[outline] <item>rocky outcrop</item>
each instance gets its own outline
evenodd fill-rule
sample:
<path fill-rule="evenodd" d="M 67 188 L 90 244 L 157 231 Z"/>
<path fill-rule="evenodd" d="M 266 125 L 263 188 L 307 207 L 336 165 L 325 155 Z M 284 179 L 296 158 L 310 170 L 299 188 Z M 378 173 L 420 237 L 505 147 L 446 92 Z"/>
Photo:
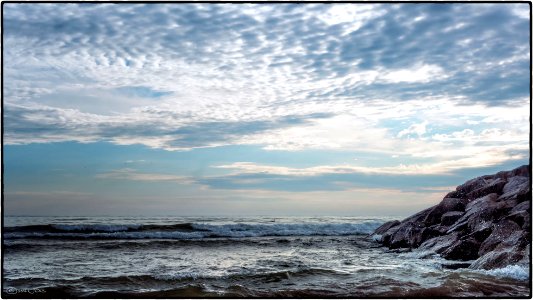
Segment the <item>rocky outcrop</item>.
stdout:
<path fill-rule="evenodd" d="M 453 191 L 447 194 L 439 204 L 422 211 L 402 221 L 393 221 L 385 223 L 374 232 L 375 239 L 391 249 L 406 248 L 418 248 L 422 250 L 437 253 L 446 259 L 472 261 L 469 268 L 484 269 L 499 268 L 514 264 L 520 264 L 529 265 L 530 261 L 529 252 L 531 240 L 531 193 L 530 168 L 527 164 L 510 171 L 505 171 L 492 175 L 486 175 L 470 180 L 459 186 Z"/>

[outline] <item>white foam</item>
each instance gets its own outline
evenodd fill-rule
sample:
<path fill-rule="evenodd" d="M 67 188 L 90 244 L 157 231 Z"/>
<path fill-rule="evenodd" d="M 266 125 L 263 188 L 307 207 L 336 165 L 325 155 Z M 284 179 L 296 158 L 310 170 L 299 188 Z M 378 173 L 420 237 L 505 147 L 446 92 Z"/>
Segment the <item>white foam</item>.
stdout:
<path fill-rule="evenodd" d="M 371 237 L 373 241 L 378 242 L 382 242 L 383 237 L 381 236 L 383 235 L 377 234 L 373 234 L 375 235 L 371 235 L 373 236 Z"/>
<path fill-rule="evenodd" d="M 490 270 L 479 270 L 480 272 L 491 275 L 504 278 L 510 278 L 520 280 L 529 280 L 529 268 L 526 266 L 515 265 L 511 265 L 503 268 L 501 268 Z"/>

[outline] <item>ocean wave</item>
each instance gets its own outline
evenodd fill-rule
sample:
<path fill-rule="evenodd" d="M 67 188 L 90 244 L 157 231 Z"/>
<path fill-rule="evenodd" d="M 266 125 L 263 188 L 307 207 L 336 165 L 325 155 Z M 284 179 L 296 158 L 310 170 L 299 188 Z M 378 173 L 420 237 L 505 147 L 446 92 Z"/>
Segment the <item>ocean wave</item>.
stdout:
<path fill-rule="evenodd" d="M 503 268 L 494 269 L 490 270 L 477 270 L 480 272 L 486 274 L 491 275 L 502 278 L 508 278 L 525 281 L 530 279 L 529 278 L 529 268 L 526 266 L 514 265 L 510 265 Z"/>
<path fill-rule="evenodd" d="M 370 221 L 354 224 L 350 223 L 311 224 L 307 223 L 285 224 L 249 224 L 245 223 L 216 225 L 191 223 L 164 225 L 149 225 L 131 224 L 121 225 L 111 224 L 107 225 L 101 224 L 80 224 L 74 225 L 56 224 L 7 227 L 4 234 L 4 238 L 9 239 L 32 238 L 74 238 L 131 239 L 181 239 L 226 238 L 238 238 L 272 236 L 338 236 L 364 234 L 370 234 L 383 222 Z"/>
<path fill-rule="evenodd" d="M 135 230 L 141 229 L 142 225 L 138 224 L 127 224 L 123 225 L 117 224 L 47 224 L 45 225 L 31 225 L 21 226 L 5 227 L 3 232 L 19 232 L 42 233 L 76 232 L 82 233 L 103 232 L 117 232 Z"/>

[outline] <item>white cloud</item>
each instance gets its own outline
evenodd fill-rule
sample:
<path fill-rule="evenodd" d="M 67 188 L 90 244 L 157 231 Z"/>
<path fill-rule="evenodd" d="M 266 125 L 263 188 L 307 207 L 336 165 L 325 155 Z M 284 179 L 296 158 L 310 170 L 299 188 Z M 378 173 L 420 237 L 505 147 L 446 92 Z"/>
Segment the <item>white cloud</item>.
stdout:
<path fill-rule="evenodd" d="M 408 136 L 412 134 L 416 134 L 419 138 L 420 137 L 426 133 L 426 127 L 428 123 L 429 122 L 425 121 L 419 124 L 414 124 L 403 130 L 398 133 L 398 137 L 401 138 L 405 136 Z"/>
<path fill-rule="evenodd" d="M 530 15 L 530 6 L 526 3 L 521 3 L 519 4 L 514 4 L 514 7 L 511 9 L 512 13 L 521 18 L 528 19 L 529 19 Z"/>
<path fill-rule="evenodd" d="M 480 142 L 486 143 L 495 142 L 503 144 L 501 145 L 524 144 L 528 142 L 524 131 L 512 129 L 491 128 L 487 129 L 484 129 L 477 134 L 472 129 L 466 129 L 448 134 L 436 134 L 432 136 L 432 139 L 445 142 L 454 141 L 458 141 L 470 145 Z"/>
<path fill-rule="evenodd" d="M 388 71 L 381 75 L 380 79 L 386 82 L 395 83 L 425 83 L 437 80 L 441 80 L 446 78 L 448 76 L 443 68 L 437 65 L 429 65 L 420 65 L 410 68 Z"/>
<path fill-rule="evenodd" d="M 145 160 L 128 160 L 126 161 L 125 162 L 125 163 L 130 164 L 143 163 L 147 161 Z"/>
<path fill-rule="evenodd" d="M 128 180 L 135 181 L 146 181 L 151 182 L 166 181 L 182 183 L 190 183 L 192 182 L 188 177 L 172 175 L 173 174 L 148 173 L 138 172 L 137 170 L 129 168 L 124 168 L 122 169 L 114 170 L 110 172 L 97 174 L 95 178 L 106 179 Z"/>
<path fill-rule="evenodd" d="M 236 174 L 270 174 L 292 176 L 315 176 L 327 174 L 348 174 L 353 173 L 376 174 L 402 175 L 439 174 L 450 174 L 454 171 L 466 168 L 479 167 L 487 167 L 499 164 L 508 160 L 523 159 L 526 157 L 522 154 L 510 154 L 503 151 L 492 150 L 487 152 L 481 153 L 468 157 L 468 156 L 433 163 L 421 164 L 400 164 L 395 166 L 385 167 L 371 167 L 351 165 L 327 165 L 304 168 L 293 168 L 280 166 L 262 165 L 249 162 L 237 162 L 227 165 L 213 166 L 217 168 L 235 170 Z"/>
<path fill-rule="evenodd" d="M 325 12 L 320 14 L 318 18 L 330 26 L 335 25 L 342 24 L 344 28 L 344 35 L 357 30 L 366 23 L 371 21 L 376 18 L 384 15 L 386 11 L 375 5 L 367 5 L 363 4 L 359 5 L 343 4 L 339 4 L 337 5 L 329 5 L 329 9 Z"/>

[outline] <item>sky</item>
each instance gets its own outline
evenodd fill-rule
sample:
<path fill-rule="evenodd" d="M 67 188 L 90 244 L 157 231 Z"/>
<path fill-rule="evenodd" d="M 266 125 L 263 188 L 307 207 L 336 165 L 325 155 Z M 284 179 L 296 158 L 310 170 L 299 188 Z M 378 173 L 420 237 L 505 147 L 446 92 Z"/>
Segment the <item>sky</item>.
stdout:
<path fill-rule="evenodd" d="M 3 23 L 4 211 L 6 215 L 291 215 L 406 216 L 439 202 L 445 194 L 468 179 L 529 164 L 530 9 L 528 3 L 382 4 L 108 4 L 63 4 L 3 3 Z"/>

